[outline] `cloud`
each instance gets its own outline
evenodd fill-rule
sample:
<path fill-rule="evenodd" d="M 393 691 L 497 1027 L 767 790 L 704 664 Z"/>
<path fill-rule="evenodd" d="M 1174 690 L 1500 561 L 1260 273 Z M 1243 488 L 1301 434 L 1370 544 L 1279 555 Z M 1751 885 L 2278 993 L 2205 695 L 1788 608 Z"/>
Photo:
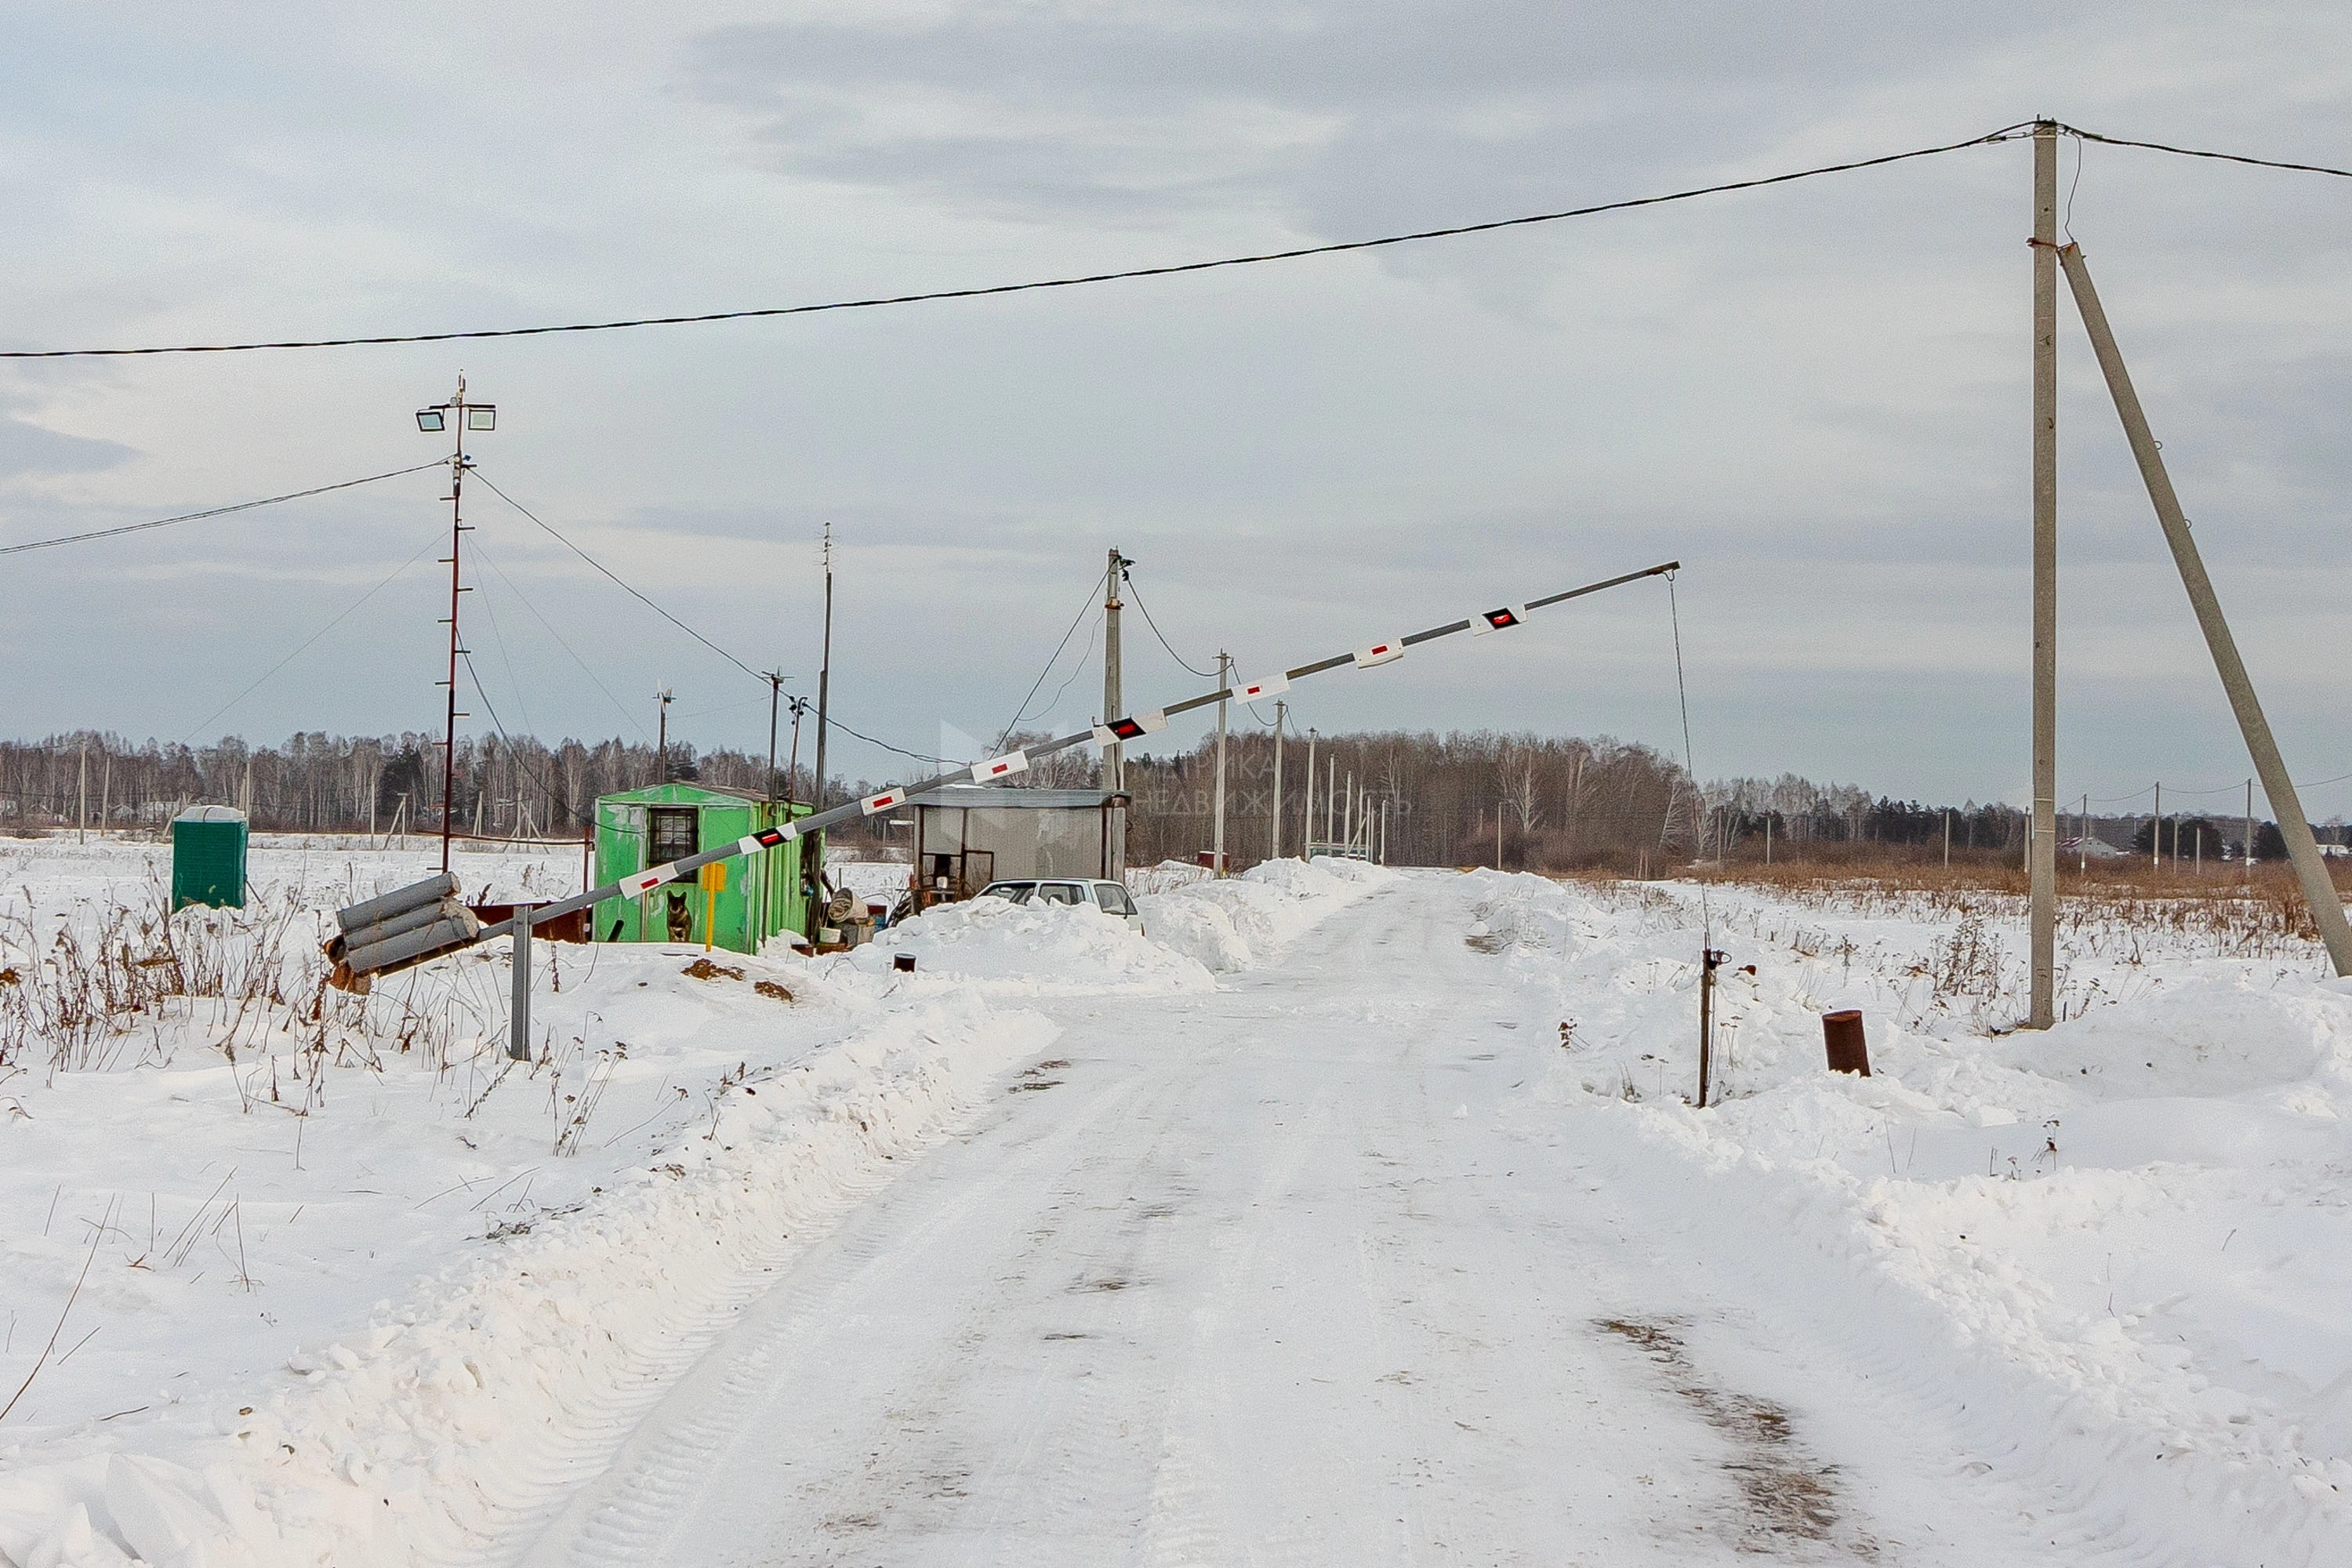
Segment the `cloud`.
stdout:
<path fill-rule="evenodd" d="M 0 480 L 38 476 L 100 472 L 115 468 L 139 454 L 134 448 L 113 441 L 70 435 L 0 416 Z"/>

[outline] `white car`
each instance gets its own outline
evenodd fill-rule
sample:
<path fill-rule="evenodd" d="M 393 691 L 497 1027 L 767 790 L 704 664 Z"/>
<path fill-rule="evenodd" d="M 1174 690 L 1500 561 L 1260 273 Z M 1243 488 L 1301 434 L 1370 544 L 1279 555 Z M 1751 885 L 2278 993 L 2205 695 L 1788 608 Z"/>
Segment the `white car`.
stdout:
<path fill-rule="evenodd" d="M 1120 882 L 1103 879 L 1025 879 L 996 881 L 982 889 L 981 897 L 999 897 L 1017 904 L 1035 902 L 1078 906 L 1089 904 L 1121 919 L 1140 935 L 1144 931 L 1144 921 L 1127 888 Z"/>

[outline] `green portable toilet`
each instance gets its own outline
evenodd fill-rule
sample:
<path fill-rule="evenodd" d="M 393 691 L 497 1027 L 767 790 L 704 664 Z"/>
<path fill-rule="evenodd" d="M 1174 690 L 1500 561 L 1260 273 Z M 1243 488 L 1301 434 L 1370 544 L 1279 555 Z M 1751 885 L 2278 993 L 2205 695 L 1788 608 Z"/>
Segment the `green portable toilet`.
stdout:
<path fill-rule="evenodd" d="M 172 910 L 175 911 L 193 903 L 219 908 L 244 908 L 249 826 L 245 813 L 226 805 L 196 805 L 183 812 L 173 823 Z"/>
<path fill-rule="evenodd" d="M 593 941 L 669 942 L 699 946 L 709 938 L 713 946 L 753 953 L 767 937 L 788 931 L 798 937 L 803 911 L 799 890 L 802 844 L 796 839 L 724 861 L 726 886 L 708 894 L 691 876 L 631 898 L 614 898 L 594 906 Z M 811 815 L 810 805 L 772 801 L 752 792 L 686 780 L 598 797 L 595 820 L 595 880 L 601 886 L 677 859 L 740 841 L 757 830 Z"/>

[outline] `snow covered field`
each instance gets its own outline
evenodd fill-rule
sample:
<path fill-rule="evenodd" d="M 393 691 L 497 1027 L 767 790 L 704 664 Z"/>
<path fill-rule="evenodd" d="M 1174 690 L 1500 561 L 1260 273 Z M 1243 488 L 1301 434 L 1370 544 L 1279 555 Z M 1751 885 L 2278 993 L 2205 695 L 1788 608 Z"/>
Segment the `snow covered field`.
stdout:
<path fill-rule="evenodd" d="M 180 916 L 170 965 L 150 966 L 152 846 L 0 845 L 0 957 L 25 1007 L 32 952 L 92 963 L 103 931 L 117 997 L 43 989 L 49 1022 L 0 1075 L 0 1403 L 31 1379 L 0 1426 L 0 1559 L 17 1568 L 87 1563 L 1464 1561 L 2321 1563 L 2352 1560 L 2352 1138 L 2344 1133 L 2352 993 L 2295 939 L 2153 909 L 2071 921 L 2063 935 L 2065 1023 L 2043 1035 L 1999 1033 L 2021 1009 L 2022 911 L 1994 898 L 1710 890 L 1720 972 L 1717 1107 L 1694 1110 L 1699 889 L 1283 863 L 1224 883 L 1168 874 L 1141 898 L 1150 938 L 1093 911 L 984 903 L 938 910 L 837 959 L 560 946 L 535 1005 L 541 1061 L 505 1068 L 503 952 L 445 959 L 358 1000 L 315 993 L 319 912 L 430 870 L 430 854 L 264 844 L 247 914 Z M 465 856 L 467 891 L 570 891 L 578 860 Z M 1852 1005 L 1868 1016 L 1873 1079 L 1823 1072 L 1819 1014 Z"/>

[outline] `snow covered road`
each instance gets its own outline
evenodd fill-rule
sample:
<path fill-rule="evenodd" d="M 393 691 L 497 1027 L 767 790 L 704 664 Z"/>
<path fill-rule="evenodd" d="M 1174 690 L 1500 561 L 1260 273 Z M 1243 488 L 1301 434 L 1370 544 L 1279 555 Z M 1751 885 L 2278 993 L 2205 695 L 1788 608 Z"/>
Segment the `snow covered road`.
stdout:
<path fill-rule="evenodd" d="M 1332 916 L 1275 963 L 1202 993 L 1045 1002 L 1066 1032 L 960 1140 L 929 1152 L 794 1260 L 558 1510 L 519 1531 L 509 1558 L 532 1564 L 1681 1563 L 1875 1561 L 1950 1564 L 2139 1561 L 2051 1526 L 2048 1501 L 1972 1452 L 1932 1379 L 1897 1376 L 1797 1300 L 1755 1295 L 1622 1184 L 1622 1155 L 1597 1162 L 1579 1133 L 1604 1111 L 1532 1094 L 1559 1054 L 1557 1006 L 1473 935 L 1486 879 L 1426 874 L 1404 879 Z"/>

